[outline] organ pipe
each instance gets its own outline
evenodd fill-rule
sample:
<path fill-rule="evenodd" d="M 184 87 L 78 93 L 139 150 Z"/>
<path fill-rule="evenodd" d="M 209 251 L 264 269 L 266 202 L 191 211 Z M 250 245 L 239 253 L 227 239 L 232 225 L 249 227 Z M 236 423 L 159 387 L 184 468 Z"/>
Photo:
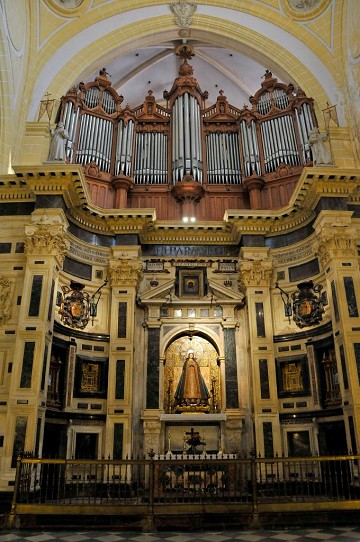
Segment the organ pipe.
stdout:
<path fill-rule="evenodd" d="M 85 166 L 94 160 L 101 171 L 108 175 L 102 178 L 107 180 L 122 174 L 137 184 L 175 184 L 190 174 L 196 182 L 212 184 L 240 184 L 244 178 L 254 175 L 261 177 L 271 176 L 284 163 L 293 168 L 304 166 L 312 158 L 307 141 L 310 130 L 317 125 L 312 101 L 300 90 L 297 95 L 292 86 L 280 83 L 267 71 L 260 89 L 250 100 L 252 110 L 245 106 L 241 110 L 229 104 L 222 92 L 215 105 L 205 108 L 206 93 L 202 93 L 197 85 L 187 84 L 192 78 L 187 71 L 182 89 L 181 82 L 174 86 L 170 93 L 164 93 L 167 103 L 166 108 L 156 103 L 150 92 L 142 106 L 132 109 L 128 105 L 126 112 L 121 111 L 120 103 L 122 99 L 111 86 L 110 80 L 102 85 L 103 78 L 71 90 L 62 100 L 60 116 L 69 135 L 66 149 L 67 161 L 78 163 Z M 203 180 L 203 167 L 207 174 Z M 203 163 L 203 151 L 205 156 L 205 167 Z"/>

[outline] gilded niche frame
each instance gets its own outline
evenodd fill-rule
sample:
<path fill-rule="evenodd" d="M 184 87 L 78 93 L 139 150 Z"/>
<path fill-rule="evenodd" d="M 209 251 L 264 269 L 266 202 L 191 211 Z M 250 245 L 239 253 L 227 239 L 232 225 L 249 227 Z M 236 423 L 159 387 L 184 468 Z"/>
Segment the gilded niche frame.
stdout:
<path fill-rule="evenodd" d="M 310 396 L 310 392 L 309 379 L 308 362 L 306 354 L 300 356 L 296 356 L 277 358 L 276 361 L 276 371 L 277 379 L 278 397 L 280 398 L 293 397 Z"/>
<path fill-rule="evenodd" d="M 74 396 L 76 398 L 82 398 L 86 397 L 91 398 L 106 398 L 107 390 L 108 358 L 87 357 L 80 355 L 76 355 L 76 362 Z"/>

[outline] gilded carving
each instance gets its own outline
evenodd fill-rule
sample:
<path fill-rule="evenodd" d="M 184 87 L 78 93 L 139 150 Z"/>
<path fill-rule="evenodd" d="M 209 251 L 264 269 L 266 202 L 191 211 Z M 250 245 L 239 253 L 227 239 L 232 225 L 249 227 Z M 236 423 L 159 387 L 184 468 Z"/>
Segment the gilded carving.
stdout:
<path fill-rule="evenodd" d="M 10 311 L 11 303 L 11 288 L 12 284 L 10 279 L 2 276 L 0 279 L 0 325 L 7 322 L 11 315 Z"/>
<path fill-rule="evenodd" d="M 272 261 L 260 261 L 262 260 L 255 261 L 243 260 L 239 262 L 239 273 L 240 283 L 242 287 L 261 286 L 265 287 L 269 287 L 271 282 L 272 274 Z"/>
<path fill-rule="evenodd" d="M 112 286 L 130 286 L 137 287 L 141 277 L 142 273 L 142 263 L 139 259 L 135 258 L 125 258 L 127 257 L 119 259 L 110 261 L 109 273 L 110 277 L 110 282 Z"/>
<path fill-rule="evenodd" d="M 355 258 L 358 254 L 356 240 L 357 238 L 355 229 L 347 225 L 339 224 L 325 224 L 318 233 L 318 238 L 312 245 L 312 252 L 318 257 L 322 267 L 326 266 L 330 259 L 343 258 Z"/>
<path fill-rule="evenodd" d="M 69 244 L 65 241 L 64 228 L 62 225 L 49 222 L 50 223 L 40 223 L 26 226 L 25 249 L 28 254 L 39 254 L 55 256 L 61 264 L 64 259 Z"/>

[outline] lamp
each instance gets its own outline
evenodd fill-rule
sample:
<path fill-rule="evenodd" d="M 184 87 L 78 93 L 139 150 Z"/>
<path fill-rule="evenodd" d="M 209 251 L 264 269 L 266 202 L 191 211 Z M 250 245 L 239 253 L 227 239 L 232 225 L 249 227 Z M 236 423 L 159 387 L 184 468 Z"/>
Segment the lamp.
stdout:
<path fill-rule="evenodd" d="M 296 324 L 300 328 L 313 326 L 321 322 L 324 311 L 324 306 L 328 304 L 326 291 L 322 292 L 324 286 L 320 285 L 314 285 L 313 281 L 309 280 L 298 284 L 297 286 L 298 290 L 290 294 L 290 295 L 281 288 L 276 281 L 275 288 L 279 289 L 284 306 L 285 316 L 288 317 L 290 324 L 290 318 L 293 314 L 293 320 Z"/>
<path fill-rule="evenodd" d="M 92 325 L 94 324 L 94 319 L 97 315 L 97 308 L 101 295 L 101 290 L 108 282 L 107 278 L 92 296 L 88 292 L 84 291 L 85 285 L 75 281 L 71 281 L 69 286 L 65 285 L 61 288 L 63 292 L 59 311 L 60 317 L 62 322 L 71 327 L 80 329 L 84 329 L 88 323 L 91 317 Z"/>
<path fill-rule="evenodd" d="M 107 277 L 104 282 L 96 291 L 90 298 L 89 305 L 89 314 L 92 319 L 92 326 L 93 324 L 94 319 L 97 315 L 97 308 L 99 301 L 101 297 L 101 291 L 103 287 L 107 285 L 108 281 Z M 97 298 L 96 300 L 96 296 L 98 296 Z"/>
<path fill-rule="evenodd" d="M 281 298 L 284 306 L 284 312 L 286 317 L 288 317 L 289 325 L 290 323 L 290 318 L 292 315 L 292 308 L 289 294 L 282 289 L 276 281 L 275 288 L 279 289 Z"/>

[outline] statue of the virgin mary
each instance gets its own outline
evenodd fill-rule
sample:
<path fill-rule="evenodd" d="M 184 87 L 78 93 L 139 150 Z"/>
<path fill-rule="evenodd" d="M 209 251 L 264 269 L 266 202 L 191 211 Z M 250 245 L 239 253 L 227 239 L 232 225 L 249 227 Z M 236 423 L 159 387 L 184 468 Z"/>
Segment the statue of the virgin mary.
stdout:
<path fill-rule="evenodd" d="M 182 372 L 175 394 L 175 406 L 184 407 L 207 407 L 209 404 L 209 399 L 210 395 L 203 377 L 201 373 L 199 365 L 192 350 L 189 350 L 188 354 L 183 366 Z"/>

